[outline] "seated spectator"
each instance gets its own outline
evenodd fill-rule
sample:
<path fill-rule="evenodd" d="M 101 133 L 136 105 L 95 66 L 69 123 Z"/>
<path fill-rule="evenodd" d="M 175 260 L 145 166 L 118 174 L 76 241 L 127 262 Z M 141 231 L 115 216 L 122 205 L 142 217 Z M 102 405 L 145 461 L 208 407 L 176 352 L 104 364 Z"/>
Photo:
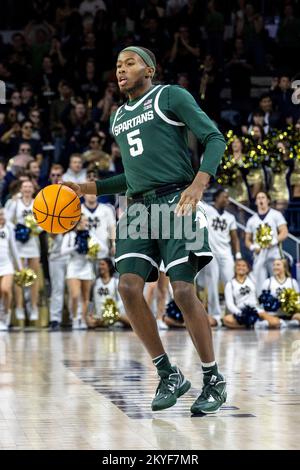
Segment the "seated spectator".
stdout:
<path fill-rule="evenodd" d="M 73 154 L 70 158 L 69 167 L 67 171 L 63 174 L 62 180 L 65 181 L 70 181 L 76 183 L 84 183 L 86 180 L 86 171 L 83 167 L 83 162 L 81 154 Z"/>
<path fill-rule="evenodd" d="M 249 328 L 253 326 L 259 318 L 267 318 L 267 315 L 262 308 L 260 308 L 256 293 L 256 289 L 254 281 L 250 274 L 250 269 L 248 264 L 245 260 L 241 259 L 235 262 L 235 271 L 234 278 L 226 283 L 224 292 L 226 308 L 228 313 L 223 318 L 223 322 L 225 326 L 231 329 L 236 329 Z"/>
<path fill-rule="evenodd" d="M 297 106 L 293 103 L 292 98 L 293 91 L 291 85 L 290 77 L 286 75 L 279 76 L 278 85 L 272 93 L 272 97 L 276 108 L 277 108 L 281 115 L 282 121 L 281 123 L 283 126 L 287 124 L 287 119 L 292 117 L 297 117 L 296 114 Z"/>
<path fill-rule="evenodd" d="M 64 170 L 63 169 L 62 165 L 58 164 L 52 164 L 49 174 L 49 183 L 47 184 L 57 184 L 61 182 L 62 180 Z"/>
<path fill-rule="evenodd" d="M 103 317 L 103 313 L 105 313 L 105 301 L 109 300 L 113 300 L 119 313 L 118 322 L 122 323 L 125 327 L 130 327 L 130 323 L 125 311 L 125 309 L 118 291 L 118 278 L 114 276 L 115 270 L 112 262 L 110 258 L 104 258 L 99 260 L 99 274 L 96 280 L 93 291 L 94 305 L 94 312 L 91 319 L 89 321 L 89 325 L 95 327 L 107 326 Z"/>
<path fill-rule="evenodd" d="M 299 293 L 299 286 L 296 279 L 292 278 L 288 268 L 287 260 L 281 258 L 273 261 L 273 276 L 265 280 L 262 287 L 263 291 L 267 291 L 273 297 L 279 300 L 282 290 L 287 288 L 292 289 Z M 282 310 L 279 305 L 276 310 L 268 312 L 272 318 L 272 322 L 268 321 L 261 322 L 260 328 L 281 328 L 287 326 L 295 327 L 300 327 L 300 311 L 293 314 L 290 322 L 286 325 L 285 320 L 290 320 L 290 319 Z M 263 299 L 263 294 L 260 298 L 261 302 Z"/>
<path fill-rule="evenodd" d="M 11 134 L 10 136 L 4 135 L 3 134 L 2 139 L 9 147 L 9 155 L 16 155 L 21 144 L 26 144 L 30 145 L 31 151 L 32 156 L 36 158 L 38 161 L 42 161 L 43 156 L 42 155 L 42 150 L 40 140 L 33 138 L 33 125 L 31 121 L 25 120 L 21 125 L 21 127 L 16 127 L 16 132 Z"/>

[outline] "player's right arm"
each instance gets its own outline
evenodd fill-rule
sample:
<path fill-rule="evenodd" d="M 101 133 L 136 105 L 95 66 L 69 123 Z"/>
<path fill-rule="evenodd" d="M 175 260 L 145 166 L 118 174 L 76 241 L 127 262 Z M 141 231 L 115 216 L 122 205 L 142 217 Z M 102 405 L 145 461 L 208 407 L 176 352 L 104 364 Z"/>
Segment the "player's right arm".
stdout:
<path fill-rule="evenodd" d="M 63 184 L 69 187 L 80 197 L 85 194 L 104 195 L 111 195 L 115 194 L 124 193 L 127 191 L 127 187 L 126 178 L 124 173 L 117 175 L 106 179 L 83 183 L 79 184 L 71 182 L 63 182 Z"/>

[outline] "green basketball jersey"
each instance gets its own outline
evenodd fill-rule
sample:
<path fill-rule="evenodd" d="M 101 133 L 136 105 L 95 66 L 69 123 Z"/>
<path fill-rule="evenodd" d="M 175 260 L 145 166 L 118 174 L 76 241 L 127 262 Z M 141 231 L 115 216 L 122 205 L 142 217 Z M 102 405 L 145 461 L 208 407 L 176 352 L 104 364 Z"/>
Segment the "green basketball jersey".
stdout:
<path fill-rule="evenodd" d="M 188 150 L 187 132 L 189 128 L 205 146 L 205 150 L 200 170 L 214 175 L 225 148 L 224 138 L 214 124 L 200 108 L 189 92 L 179 86 L 163 85 L 152 86 L 148 92 L 134 100 L 124 104 L 111 116 L 111 131 L 120 148 L 127 186 L 127 194 L 131 196 L 148 191 L 169 183 L 191 182 L 195 175 Z"/>

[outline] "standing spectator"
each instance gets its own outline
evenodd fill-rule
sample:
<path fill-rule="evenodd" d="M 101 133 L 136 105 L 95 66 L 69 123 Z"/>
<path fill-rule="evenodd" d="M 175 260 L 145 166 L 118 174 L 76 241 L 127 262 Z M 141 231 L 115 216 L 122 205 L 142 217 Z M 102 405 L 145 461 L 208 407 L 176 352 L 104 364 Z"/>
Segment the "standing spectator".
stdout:
<path fill-rule="evenodd" d="M 53 332 L 59 330 L 62 320 L 64 301 L 65 280 L 66 276 L 67 263 L 69 259 L 69 255 L 62 255 L 61 253 L 63 238 L 63 234 L 50 234 L 48 240 L 49 250 L 48 254 L 49 270 L 51 288 L 50 303 L 49 307 L 50 315 L 50 328 Z"/>
<path fill-rule="evenodd" d="M 80 154 L 73 154 L 70 158 L 69 168 L 68 169 L 63 175 L 62 180 L 65 181 L 70 181 L 79 183 L 83 183 L 85 181 L 86 177 L 86 171 L 87 170 L 83 169 L 83 165 L 82 158 Z"/>
<path fill-rule="evenodd" d="M 182 24 L 174 35 L 174 39 L 170 54 L 169 60 L 173 70 L 176 73 L 183 72 L 187 72 L 191 77 L 197 67 L 197 62 L 200 56 L 200 48 L 198 43 L 190 38 L 190 34 L 188 28 Z"/>
<path fill-rule="evenodd" d="M 270 208 L 270 198 L 266 193 L 261 191 L 257 194 L 256 198 L 257 212 L 248 220 L 245 232 L 245 246 L 254 254 L 253 275 L 256 280 L 258 295 L 261 293 L 263 283 L 271 273 L 273 261 L 282 257 L 281 243 L 288 237 L 288 230 L 286 221 L 281 213 L 274 209 Z M 267 248 L 262 248 L 258 243 L 256 239 L 257 231 L 262 225 L 271 227 L 272 233 L 272 240 L 270 244 Z"/>
<path fill-rule="evenodd" d="M 70 311 L 72 316 L 74 329 L 86 329 L 88 318 L 88 307 L 91 289 L 94 278 L 93 261 L 87 256 L 88 248 L 87 241 L 90 234 L 88 230 L 88 221 L 86 217 L 82 216 L 80 221 L 74 230 L 69 232 L 64 235 L 61 247 L 61 256 L 70 255 L 69 261 L 67 265 L 67 271 L 66 278 L 68 286 L 70 306 Z M 78 307 L 81 296 L 82 318 L 78 317 Z"/>
<path fill-rule="evenodd" d="M 87 217 L 90 232 L 98 242 L 100 248 L 97 257 L 98 259 L 109 256 L 114 256 L 115 252 L 116 222 L 115 214 L 111 206 L 103 203 L 98 203 L 96 195 L 84 195 L 84 203 L 82 206 L 82 213 Z"/>
<path fill-rule="evenodd" d="M 13 261 L 15 261 L 18 269 L 21 270 L 22 266 L 15 240 L 14 226 L 10 223 L 6 221 L 4 209 L 0 207 L 0 299 L 4 308 L 4 320 L 0 319 L 0 331 L 7 330 L 10 324 L 12 296 L 13 288 L 13 276 L 15 271 Z"/>
<path fill-rule="evenodd" d="M 27 266 L 32 269 L 38 274 L 40 259 L 40 246 L 38 237 L 32 233 L 29 229 L 25 230 L 25 221 L 27 215 L 32 215 L 34 187 L 32 181 L 24 181 L 21 185 L 20 191 L 21 197 L 17 198 L 8 205 L 5 206 L 7 219 L 10 222 L 16 224 L 16 240 L 18 252 L 22 260 L 23 267 Z M 38 281 L 36 280 L 30 288 L 31 295 L 31 299 L 29 316 L 31 321 L 37 321 L 39 316 L 37 301 L 38 303 Z M 23 304 L 23 292 L 21 287 L 16 286 L 16 315 L 18 320 L 24 320 L 25 316 Z"/>
<path fill-rule="evenodd" d="M 205 204 L 205 210 L 207 213 L 209 226 L 210 242 L 211 249 L 214 257 L 210 263 L 204 268 L 205 272 L 206 285 L 208 286 L 208 311 L 211 315 L 210 322 L 212 326 L 218 325 L 222 313 L 219 298 L 219 282 L 221 281 L 225 284 L 233 278 L 234 274 L 234 260 L 233 253 L 237 260 L 241 258 L 239 239 L 237 233 L 237 226 L 235 217 L 226 210 L 229 202 L 227 190 L 219 189 L 214 193 L 213 200 L 213 206 Z"/>

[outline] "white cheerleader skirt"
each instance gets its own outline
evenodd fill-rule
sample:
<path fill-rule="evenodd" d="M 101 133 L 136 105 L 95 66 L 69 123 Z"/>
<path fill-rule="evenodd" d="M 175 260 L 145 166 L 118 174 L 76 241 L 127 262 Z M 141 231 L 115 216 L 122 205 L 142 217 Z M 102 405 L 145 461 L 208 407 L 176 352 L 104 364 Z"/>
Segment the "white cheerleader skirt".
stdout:
<path fill-rule="evenodd" d="M 76 260 L 72 260 L 71 258 L 68 264 L 67 269 L 66 279 L 70 279 L 87 280 L 93 281 L 95 278 L 94 270 L 92 261 L 87 260 L 84 256 L 82 259 L 78 259 L 76 256 Z"/>
<path fill-rule="evenodd" d="M 15 273 L 15 270 L 13 264 L 11 262 L 7 262 L 5 263 L 0 263 L 0 277 L 8 275 L 11 275 Z"/>
<path fill-rule="evenodd" d="M 25 243 L 20 242 L 16 240 L 17 247 L 19 255 L 22 258 L 40 258 L 40 245 L 38 236 L 31 236 L 27 242 Z"/>

